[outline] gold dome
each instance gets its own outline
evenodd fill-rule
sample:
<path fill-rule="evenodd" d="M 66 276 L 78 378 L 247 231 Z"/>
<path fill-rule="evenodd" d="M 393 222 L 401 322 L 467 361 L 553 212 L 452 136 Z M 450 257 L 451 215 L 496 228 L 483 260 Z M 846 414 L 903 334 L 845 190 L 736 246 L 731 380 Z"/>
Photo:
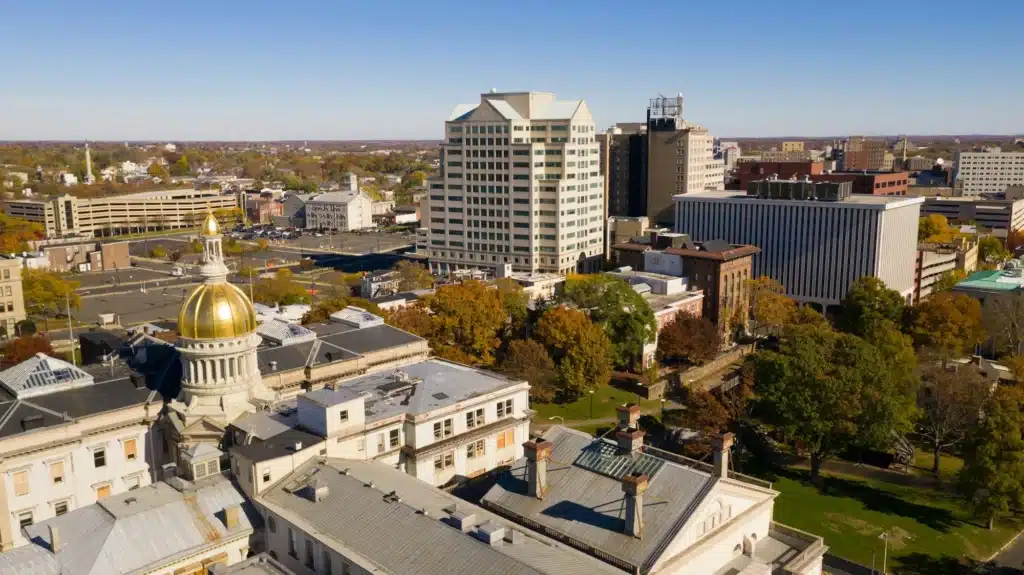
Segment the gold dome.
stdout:
<path fill-rule="evenodd" d="M 178 324 L 179 334 L 183 337 L 193 339 L 212 339 L 240 337 L 253 332 L 257 326 L 254 308 L 244 293 L 234 285 L 226 283 L 218 283 L 204 284 L 197 287 L 183 304 L 179 313 Z"/>
<path fill-rule="evenodd" d="M 219 235 L 219 223 L 211 211 L 207 216 L 202 226 L 202 235 L 207 236 L 212 236 Z"/>

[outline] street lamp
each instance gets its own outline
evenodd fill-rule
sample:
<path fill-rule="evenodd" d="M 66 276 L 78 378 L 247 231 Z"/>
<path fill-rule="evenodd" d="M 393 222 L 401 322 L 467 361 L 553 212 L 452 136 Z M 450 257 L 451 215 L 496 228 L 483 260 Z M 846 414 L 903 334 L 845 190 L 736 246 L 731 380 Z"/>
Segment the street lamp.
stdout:
<path fill-rule="evenodd" d="M 664 411 L 666 399 L 663 396 L 661 399 L 660 397 L 660 413 L 659 418 L 664 424 Z"/>
<path fill-rule="evenodd" d="M 588 390 L 588 393 L 590 397 L 589 418 L 589 419 L 593 419 L 593 410 L 594 390 Z"/>
<path fill-rule="evenodd" d="M 887 532 L 884 532 L 880 534 L 879 538 L 884 541 L 883 558 L 882 571 L 882 575 L 886 575 L 887 545 L 889 536 Z"/>

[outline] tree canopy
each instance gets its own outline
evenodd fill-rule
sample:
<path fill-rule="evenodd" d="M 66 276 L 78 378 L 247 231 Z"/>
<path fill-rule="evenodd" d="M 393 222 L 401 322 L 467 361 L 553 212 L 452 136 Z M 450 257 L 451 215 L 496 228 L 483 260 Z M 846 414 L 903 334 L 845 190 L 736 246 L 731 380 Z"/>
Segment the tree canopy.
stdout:
<path fill-rule="evenodd" d="M 587 390 L 607 384 L 610 379 L 612 344 L 602 328 L 594 323 L 582 311 L 564 306 L 556 306 L 546 311 L 539 320 L 535 329 L 535 338 L 550 352 L 559 372 L 559 391 L 564 400 L 573 400 Z"/>
<path fill-rule="evenodd" d="M 702 364 L 712 359 L 717 355 L 722 343 L 719 331 L 713 323 L 705 318 L 699 318 L 689 314 L 680 314 L 675 320 L 664 327 L 659 334 L 657 350 L 659 360 L 669 362 L 680 362 L 696 365 Z"/>
<path fill-rule="evenodd" d="M 1021 508 L 1024 503 L 1024 419 L 1021 409 L 1024 398 L 1020 387 L 998 387 L 985 404 L 980 422 L 973 426 L 964 451 L 964 466 L 958 477 L 958 488 L 967 500 L 974 513 L 988 522 L 989 528 L 993 527 L 995 520 Z"/>
<path fill-rule="evenodd" d="M 481 282 L 469 281 L 464 283 L 440 286 L 433 296 L 426 298 L 427 306 L 432 313 L 431 345 L 437 355 L 456 361 L 478 365 L 491 365 L 495 359 L 494 353 L 500 343 L 498 335 L 506 320 L 499 292 Z"/>
<path fill-rule="evenodd" d="M 768 333 L 778 333 L 791 319 L 797 308 L 795 301 L 786 296 L 784 287 L 778 281 L 766 276 L 761 276 L 747 281 L 747 289 L 750 296 L 750 314 L 753 321 L 752 328 L 755 335 L 764 335 Z"/>
<path fill-rule="evenodd" d="M 863 337 L 868 336 L 882 322 L 887 321 L 895 325 L 901 325 L 906 304 L 900 293 L 885 286 L 884 282 L 876 277 L 864 276 L 855 281 L 847 295 L 841 303 L 836 319 L 836 325 L 839 330 Z"/>
<path fill-rule="evenodd" d="M 392 269 L 398 274 L 399 278 L 397 288 L 399 292 L 423 289 L 428 289 L 434 287 L 434 277 L 426 267 L 418 263 L 408 260 L 398 260 Z"/>
<path fill-rule="evenodd" d="M 1010 257 L 1009 253 L 1006 249 L 1002 240 L 992 235 L 988 235 L 980 238 L 978 242 L 979 256 L 980 260 L 987 263 L 998 263 L 1004 261 Z"/>
<path fill-rule="evenodd" d="M 24 268 L 22 272 L 22 287 L 26 310 L 33 315 L 45 315 L 51 313 L 67 313 L 68 302 L 72 309 L 78 309 L 82 300 L 77 292 L 79 282 L 67 279 L 63 276 L 56 273 L 38 269 Z"/>
<path fill-rule="evenodd" d="M 558 373 L 554 363 L 543 345 L 532 339 L 515 339 L 510 342 L 500 365 L 500 371 L 509 377 L 526 380 L 531 384 L 530 393 L 531 399 L 535 401 L 549 402 L 555 399 Z"/>
<path fill-rule="evenodd" d="M 28 250 L 27 242 L 34 240 L 42 239 L 45 235 L 44 229 L 41 224 L 23 219 L 8 216 L 0 212 L 0 253 L 9 254 Z"/>
<path fill-rule="evenodd" d="M 268 305 L 288 305 L 308 302 L 310 298 L 306 289 L 293 279 L 293 273 L 288 268 L 281 268 L 276 271 L 272 277 L 259 279 L 253 285 L 253 297 L 256 302 Z"/>
<path fill-rule="evenodd" d="M 933 473 L 938 476 L 941 450 L 959 444 L 965 437 L 968 431 L 977 423 L 981 409 L 989 395 L 990 385 L 976 370 L 973 365 L 961 366 L 957 365 L 946 367 L 937 362 L 924 369 L 918 396 L 919 416 L 917 430 L 933 453 Z"/>
<path fill-rule="evenodd" d="M 654 340 L 657 326 L 652 308 L 626 281 L 604 274 L 568 277 L 561 301 L 572 305 L 586 313 L 595 324 L 601 326 L 613 346 L 613 360 L 616 366 L 624 368 L 636 368 L 641 362 L 644 345 Z"/>
<path fill-rule="evenodd" d="M 4 351 L 4 355 L 0 364 L 0 369 L 5 369 L 29 359 L 38 353 L 42 353 L 53 356 L 54 352 L 49 340 L 45 336 L 32 334 L 33 335 L 23 335 L 9 341 Z"/>
<path fill-rule="evenodd" d="M 941 350 L 945 355 L 955 357 L 974 352 L 974 347 L 987 340 L 987 334 L 983 326 L 981 304 L 977 299 L 965 294 L 944 292 L 933 294 L 912 309 L 911 331 L 915 344 L 920 348 L 926 347 Z"/>

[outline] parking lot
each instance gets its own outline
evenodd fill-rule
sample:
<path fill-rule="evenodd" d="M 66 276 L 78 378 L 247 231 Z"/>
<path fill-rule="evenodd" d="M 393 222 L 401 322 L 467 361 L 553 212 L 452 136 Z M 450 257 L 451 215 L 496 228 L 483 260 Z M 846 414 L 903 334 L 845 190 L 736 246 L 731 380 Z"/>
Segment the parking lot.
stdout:
<path fill-rule="evenodd" d="M 194 284 L 155 288 L 147 286 L 145 293 L 141 292 L 141 286 L 136 286 L 130 291 L 107 295 L 95 295 L 82 298 L 80 308 L 72 313 L 74 319 L 85 323 L 94 324 L 98 322 L 99 314 L 114 313 L 118 315 L 121 325 L 126 326 L 155 321 L 177 321 L 177 315 L 184 298 L 193 290 Z"/>

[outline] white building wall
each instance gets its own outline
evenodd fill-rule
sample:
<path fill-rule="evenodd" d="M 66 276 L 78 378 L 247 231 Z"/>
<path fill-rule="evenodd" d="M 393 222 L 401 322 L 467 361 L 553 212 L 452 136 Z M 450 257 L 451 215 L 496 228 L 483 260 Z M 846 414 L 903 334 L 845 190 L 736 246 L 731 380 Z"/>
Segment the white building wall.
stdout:
<path fill-rule="evenodd" d="M 762 249 L 753 259 L 752 277 L 766 275 L 780 282 L 789 296 L 802 303 L 811 302 L 825 306 L 838 304 L 847 293 L 855 280 L 863 276 L 876 276 L 893 283 L 889 286 L 907 295 L 912 289 L 917 230 L 921 198 L 910 198 L 886 204 L 757 199 L 753 198 L 716 198 L 682 195 L 676 197 L 676 232 L 689 234 L 694 241 L 721 239 L 731 243 L 754 244 Z"/>
<path fill-rule="evenodd" d="M 1007 187 L 1013 185 L 1024 185 L 1024 152 L 961 152 L 957 156 L 955 177 L 962 182 L 964 195 L 978 195 L 984 193 L 1000 193 L 1005 192 Z"/>
<path fill-rule="evenodd" d="M 683 277 L 683 261 L 682 256 L 652 250 L 644 253 L 644 271 L 648 272 L 657 273 L 679 277 Z"/>

